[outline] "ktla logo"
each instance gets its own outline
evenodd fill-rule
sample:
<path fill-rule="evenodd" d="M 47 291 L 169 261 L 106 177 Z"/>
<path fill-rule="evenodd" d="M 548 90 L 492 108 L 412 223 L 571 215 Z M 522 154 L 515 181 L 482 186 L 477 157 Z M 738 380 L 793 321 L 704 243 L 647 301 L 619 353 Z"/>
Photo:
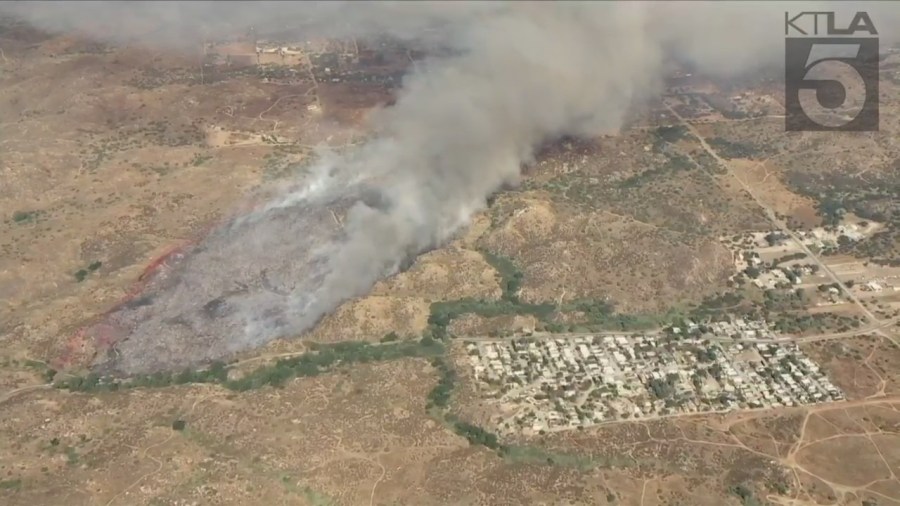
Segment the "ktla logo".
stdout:
<path fill-rule="evenodd" d="M 857 12 L 846 28 L 835 27 L 835 12 L 803 12 L 793 15 L 785 13 L 786 53 L 785 70 L 785 85 L 786 131 L 877 131 L 879 126 L 878 102 L 879 58 L 878 34 L 868 14 L 864 12 Z"/>

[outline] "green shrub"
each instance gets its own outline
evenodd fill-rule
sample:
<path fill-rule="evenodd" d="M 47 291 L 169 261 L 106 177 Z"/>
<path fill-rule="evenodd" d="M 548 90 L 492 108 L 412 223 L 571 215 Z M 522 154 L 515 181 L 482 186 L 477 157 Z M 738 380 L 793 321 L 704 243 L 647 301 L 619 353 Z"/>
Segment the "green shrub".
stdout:
<path fill-rule="evenodd" d="M 239 379 L 228 380 L 228 367 L 222 362 L 213 362 L 209 368 L 201 370 L 184 370 L 176 373 L 160 372 L 123 379 L 106 378 L 93 373 L 83 376 L 73 376 L 57 384 L 57 388 L 86 392 L 115 390 L 119 388 L 159 388 L 175 384 L 208 383 L 220 384 L 229 389 L 240 391 L 260 388 L 267 385 L 277 387 L 294 378 L 320 375 L 339 365 L 391 360 L 407 357 L 420 357 L 437 356 L 444 352 L 443 345 L 433 340 L 422 339 L 421 341 L 401 341 L 379 345 L 362 342 L 344 342 L 327 345 L 311 346 L 314 350 L 299 356 L 277 360 L 274 364 L 260 366 Z"/>
<path fill-rule="evenodd" d="M 730 141 L 720 137 L 716 137 L 708 140 L 709 145 L 716 150 L 721 157 L 726 159 L 739 158 L 753 158 L 759 154 L 759 149 L 752 145 L 745 143 Z"/>
<path fill-rule="evenodd" d="M 19 490 L 22 485 L 22 479 L 13 479 L 11 480 L 0 480 L 0 490 Z"/>
<path fill-rule="evenodd" d="M 40 213 L 39 211 L 15 211 L 12 216 L 13 221 L 20 224 L 32 221 L 38 217 Z"/>
<path fill-rule="evenodd" d="M 688 129 L 682 125 L 673 125 L 671 126 L 659 126 L 654 132 L 655 136 L 667 142 L 672 143 L 676 142 L 684 138 L 688 135 Z"/>

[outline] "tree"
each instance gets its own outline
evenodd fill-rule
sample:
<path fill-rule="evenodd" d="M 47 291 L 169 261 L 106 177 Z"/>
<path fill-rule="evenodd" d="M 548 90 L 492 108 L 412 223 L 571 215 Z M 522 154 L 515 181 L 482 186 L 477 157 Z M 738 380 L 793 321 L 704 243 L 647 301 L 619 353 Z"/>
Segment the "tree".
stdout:
<path fill-rule="evenodd" d="M 657 399 L 665 399 L 673 395 L 674 391 L 673 387 L 665 381 L 657 378 L 652 378 L 649 383 L 650 390 Z"/>
<path fill-rule="evenodd" d="M 786 239 L 785 233 L 780 232 L 771 232 L 765 236 L 765 239 L 770 246 L 774 246 L 779 244 Z"/>
<path fill-rule="evenodd" d="M 819 212 L 823 217 L 825 224 L 833 226 L 839 224 L 845 212 L 842 201 L 830 197 L 821 201 L 819 205 Z"/>
<path fill-rule="evenodd" d="M 746 486 L 742 484 L 738 484 L 732 488 L 732 492 L 743 500 L 745 501 L 753 495 L 751 490 Z"/>

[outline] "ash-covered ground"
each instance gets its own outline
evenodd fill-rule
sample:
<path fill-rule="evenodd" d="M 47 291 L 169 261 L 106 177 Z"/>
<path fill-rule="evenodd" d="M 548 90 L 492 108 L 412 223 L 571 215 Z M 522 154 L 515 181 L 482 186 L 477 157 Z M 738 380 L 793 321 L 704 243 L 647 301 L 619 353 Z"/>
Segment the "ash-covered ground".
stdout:
<path fill-rule="evenodd" d="M 264 207 L 231 219 L 198 242 L 172 255 L 151 276 L 138 294 L 106 315 L 102 320 L 85 331 L 98 342 L 111 344 L 107 353 L 95 361 L 97 371 L 108 374 L 132 374 L 175 369 L 206 363 L 257 346 L 270 339 L 310 328 L 323 314 L 314 305 L 331 267 L 327 259 L 345 241 L 340 219 L 352 209 L 364 208 L 376 213 L 385 205 L 378 192 L 333 171 L 315 179 L 311 183 Z"/>
<path fill-rule="evenodd" d="M 727 4 L 592 2 L 454 2 L 450 3 L 334 2 L 259 7 L 260 3 L 138 3 L 141 15 L 156 19 L 167 31 L 143 37 L 146 44 L 170 43 L 228 27 L 296 24 L 311 33 L 339 37 L 387 36 L 445 50 L 416 63 L 404 77 L 394 104 L 372 115 L 373 139 L 355 152 L 345 168 L 222 227 L 172 261 L 162 273 L 150 281 L 140 297 L 115 310 L 90 332 L 96 340 L 116 343 L 99 367 L 108 372 L 131 373 L 187 366 L 257 346 L 281 336 L 300 334 L 345 300 L 364 294 L 380 279 L 395 272 L 413 256 L 444 243 L 486 205 L 486 198 L 499 188 L 519 181 L 521 167 L 534 159 L 535 150 L 549 139 L 565 136 L 588 138 L 620 131 L 631 105 L 659 95 L 667 65 L 674 60 L 688 63 L 699 72 L 727 78 L 783 63 L 781 7 L 763 3 Z M 4 9 L 49 29 L 94 33 L 97 19 L 120 20 L 136 8 L 133 2 L 64 8 L 21 3 Z M 134 31 L 122 22 L 111 22 L 106 36 L 116 42 L 134 42 Z M 374 174 L 390 176 L 368 190 L 348 174 L 378 181 Z M 896 25 L 897 10 L 882 9 L 884 30 Z M 710 25 L 695 21 L 709 18 L 713 8 L 723 22 Z M 198 30 L 198 19 L 209 25 Z"/>

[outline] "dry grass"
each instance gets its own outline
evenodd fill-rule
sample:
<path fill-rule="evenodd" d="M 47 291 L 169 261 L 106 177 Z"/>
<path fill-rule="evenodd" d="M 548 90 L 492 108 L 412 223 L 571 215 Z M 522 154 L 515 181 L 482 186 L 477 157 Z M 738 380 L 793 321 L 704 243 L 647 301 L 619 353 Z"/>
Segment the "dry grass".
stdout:
<path fill-rule="evenodd" d="M 507 458 L 469 444 L 427 413 L 424 402 L 438 375 L 428 362 L 411 359 L 359 366 L 240 394 L 211 386 L 184 386 L 86 395 L 41 388 L 6 398 L 8 392 L 41 382 L 41 365 L 25 361 L 50 359 L 65 351 L 89 362 L 92 344 L 67 339 L 78 326 L 118 301 L 150 260 L 228 212 L 249 192 L 308 155 L 308 147 L 326 139 L 339 146 L 352 142 L 370 107 L 390 99 L 382 91 L 302 82 L 294 85 L 266 84 L 252 76 L 235 74 L 211 84 L 193 85 L 194 60 L 131 49 L 96 51 L 73 38 L 49 38 L 19 28 L 0 34 L 4 55 L 0 80 L 0 142 L 5 180 L 0 189 L 0 384 L 4 389 L 0 430 L 0 501 L 4 504 L 445 504 L 738 505 L 732 488 L 745 483 L 757 498 L 780 504 L 859 504 L 863 498 L 900 502 L 900 482 L 888 473 L 900 468 L 897 405 L 899 352 L 884 339 L 864 338 L 803 346 L 850 396 L 851 402 L 823 407 L 621 424 L 513 442 L 518 451 Z M 498 272 L 484 260 L 482 247 L 511 258 L 524 273 L 523 300 L 552 301 L 609 297 L 622 311 L 659 311 L 720 291 L 733 261 L 716 237 L 766 226 L 755 204 L 724 177 L 698 168 L 641 179 L 646 170 L 666 164 L 666 156 L 653 150 L 652 129 L 546 151 L 531 170 L 527 189 L 502 195 L 454 244 L 420 257 L 410 270 L 380 283 L 372 295 L 346 303 L 306 338 L 320 341 L 377 340 L 390 332 L 412 337 L 425 330 L 430 302 L 466 297 L 496 299 L 502 295 Z M 777 122 L 703 125 L 704 132 L 759 144 L 765 157 L 787 150 L 793 155 L 767 165 L 738 164 L 738 172 L 781 212 L 812 224 L 811 201 L 790 192 L 793 172 L 836 162 L 861 180 L 879 172 L 897 151 L 884 135 L 854 137 L 835 147 L 814 136 L 784 135 Z M 454 321 L 453 332 L 476 334 L 534 326 L 530 317 L 471 317 Z M 476 422 L 488 417 L 462 375 L 453 410 Z M 277 341 L 258 353 L 264 356 L 302 350 L 303 340 Z M 674 144 L 674 153 L 692 157 L 697 145 L 687 138 Z M 73 273 L 100 259 L 102 267 L 78 283 Z M 155 89 L 142 89 L 154 69 L 169 73 Z M 290 149 L 274 147 L 261 134 L 297 141 Z M 175 419 L 187 422 L 184 432 L 171 429 Z M 887 113 L 885 132 L 896 117 Z"/>
<path fill-rule="evenodd" d="M 684 302 L 699 299 L 722 286 L 731 272 L 732 256 L 725 248 L 712 239 L 693 238 L 627 217 L 600 211 L 588 211 L 552 201 L 542 193 L 508 196 L 499 202 L 495 226 L 483 239 L 483 245 L 490 250 L 511 258 L 524 273 L 525 282 L 521 294 L 524 300 L 539 302 L 550 301 L 556 302 L 587 298 L 612 300 L 622 312 L 659 311 L 671 307 L 674 301 Z"/>

